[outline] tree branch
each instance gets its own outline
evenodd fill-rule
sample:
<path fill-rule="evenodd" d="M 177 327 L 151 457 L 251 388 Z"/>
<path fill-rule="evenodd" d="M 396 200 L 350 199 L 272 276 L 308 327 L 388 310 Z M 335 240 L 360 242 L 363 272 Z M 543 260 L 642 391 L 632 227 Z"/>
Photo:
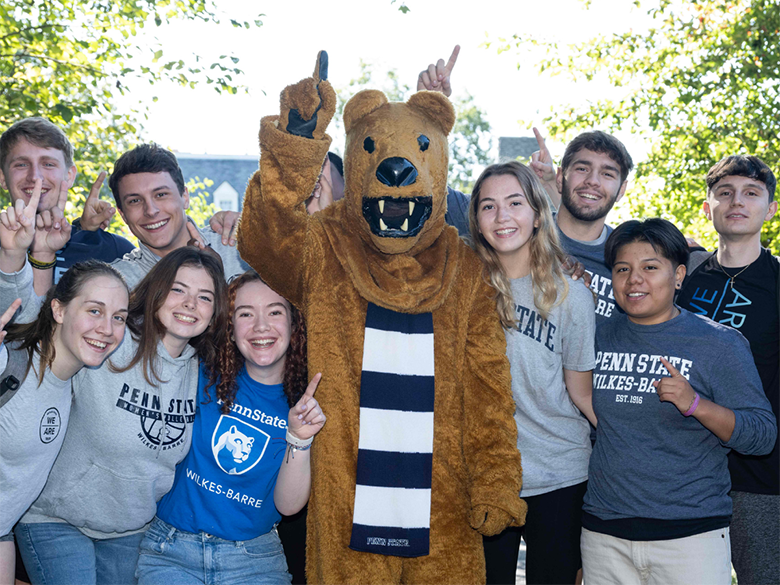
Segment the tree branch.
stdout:
<path fill-rule="evenodd" d="M 44 24 L 46 25 L 35 26 L 17 30 L 15 32 L 0 36 L 0 42 L 5 40 L 5 39 L 20 35 L 25 32 L 36 30 L 42 30 L 52 28 L 57 25 L 51 24 Z"/>
<path fill-rule="evenodd" d="M 33 54 L 24 51 L 7 54 L 0 53 L 0 57 L 6 57 L 10 58 L 17 57 L 27 57 L 32 59 L 36 59 L 53 62 L 61 65 L 70 67 L 79 70 L 87 71 L 100 76 L 104 76 L 102 71 L 91 66 L 77 64 L 43 55 Z"/>

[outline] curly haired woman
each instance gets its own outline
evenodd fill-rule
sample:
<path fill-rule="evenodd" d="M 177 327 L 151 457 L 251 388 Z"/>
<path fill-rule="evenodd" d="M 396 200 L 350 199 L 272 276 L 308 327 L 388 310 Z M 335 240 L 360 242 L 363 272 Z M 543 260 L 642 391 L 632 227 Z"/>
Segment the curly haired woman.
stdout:
<path fill-rule="evenodd" d="M 306 333 L 302 315 L 251 271 L 236 278 L 228 287 L 229 311 L 228 339 L 221 345 L 216 372 L 201 366 L 198 406 L 190 452 L 177 468 L 173 489 L 159 502 L 157 516 L 142 542 L 137 574 L 140 583 L 291 583 L 276 526 L 281 514 L 292 515 L 307 503 L 310 489 L 309 449 L 314 437 L 324 424 L 326 419 L 313 396 L 321 375 L 317 374 L 306 387 Z M 215 387 L 216 401 L 208 392 Z"/>

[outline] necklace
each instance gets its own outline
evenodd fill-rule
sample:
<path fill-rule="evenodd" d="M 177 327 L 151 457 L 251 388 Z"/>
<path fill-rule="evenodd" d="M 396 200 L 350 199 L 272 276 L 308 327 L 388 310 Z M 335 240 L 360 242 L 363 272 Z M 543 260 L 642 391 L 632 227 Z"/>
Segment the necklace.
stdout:
<path fill-rule="evenodd" d="M 734 289 L 734 282 L 736 278 L 749 268 L 752 263 L 747 265 L 736 274 L 732 275 L 725 271 L 725 270 L 720 263 L 721 262 L 717 262 L 718 267 L 729 279 L 729 283 L 732 290 Z"/>

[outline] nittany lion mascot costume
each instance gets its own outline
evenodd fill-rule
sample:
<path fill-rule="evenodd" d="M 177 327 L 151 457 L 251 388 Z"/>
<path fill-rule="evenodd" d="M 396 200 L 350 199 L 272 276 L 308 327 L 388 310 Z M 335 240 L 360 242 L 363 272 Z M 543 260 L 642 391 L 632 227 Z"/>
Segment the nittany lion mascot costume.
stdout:
<path fill-rule="evenodd" d="M 309 373 L 323 372 L 316 396 L 328 421 L 311 448 L 312 481 L 307 540 L 307 577 L 309 583 L 345 584 L 404 583 L 485 583 L 482 537 L 524 522 L 526 505 L 519 497 L 521 474 L 504 337 L 496 312 L 493 293 L 483 280 L 481 262 L 445 222 L 448 161 L 448 135 L 455 121 L 453 107 L 442 94 L 422 91 L 403 103 L 389 103 L 383 93 L 366 89 L 347 103 L 343 117 L 346 133 L 344 199 L 309 217 L 304 206 L 316 183 L 331 141 L 325 132 L 336 108 L 336 95 L 326 78 L 327 55 L 321 52 L 314 75 L 282 91 L 280 115 L 262 118 L 260 132 L 261 162 L 246 191 L 238 242 L 241 256 L 258 271 L 267 284 L 303 311 L 307 320 Z"/>

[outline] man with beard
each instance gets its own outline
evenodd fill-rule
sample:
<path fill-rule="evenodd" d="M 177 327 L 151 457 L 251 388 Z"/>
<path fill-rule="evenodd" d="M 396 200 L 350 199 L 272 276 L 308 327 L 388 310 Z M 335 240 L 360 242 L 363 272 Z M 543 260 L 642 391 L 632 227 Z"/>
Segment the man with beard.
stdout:
<path fill-rule="evenodd" d="M 539 131 L 533 128 L 540 150 L 533 154 L 530 166 L 539 177 L 558 212 L 556 218 L 562 244 L 567 252 L 583 265 L 592 276 L 591 288 L 598 296 L 596 307 L 597 324 L 615 314 L 616 308 L 612 291 L 611 271 L 604 265 L 604 245 L 612 228 L 605 225 L 606 215 L 625 192 L 627 177 L 633 167 L 633 161 L 623 144 L 614 137 L 601 131 L 585 132 L 576 137 L 567 147 L 556 176 L 550 154 Z M 451 74 L 461 48 L 456 45 L 447 63 L 442 58 L 419 73 L 416 90 L 438 91 L 449 97 L 452 93 Z M 465 211 L 468 207 L 468 196 L 448 187 L 448 208 L 447 223 L 456 227 L 462 235 L 468 233 L 468 221 Z"/>
<path fill-rule="evenodd" d="M 556 190 L 560 197 L 560 201 L 555 200 L 553 189 L 547 188 L 553 203 L 559 207 L 556 219 L 562 244 L 567 252 L 584 265 L 586 270 L 592 275 L 591 288 L 598 297 L 596 301 L 597 324 L 614 315 L 617 311 L 612 290 L 611 272 L 604 263 L 604 246 L 612 228 L 605 224 L 606 215 L 625 193 L 627 177 L 633 166 L 633 161 L 623 144 L 614 137 L 601 131 L 591 131 L 580 134 L 568 144 L 555 179 Z M 540 139 L 541 152 L 546 153 L 543 143 Z M 537 169 L 538 156 L 531 166 Z"/>

